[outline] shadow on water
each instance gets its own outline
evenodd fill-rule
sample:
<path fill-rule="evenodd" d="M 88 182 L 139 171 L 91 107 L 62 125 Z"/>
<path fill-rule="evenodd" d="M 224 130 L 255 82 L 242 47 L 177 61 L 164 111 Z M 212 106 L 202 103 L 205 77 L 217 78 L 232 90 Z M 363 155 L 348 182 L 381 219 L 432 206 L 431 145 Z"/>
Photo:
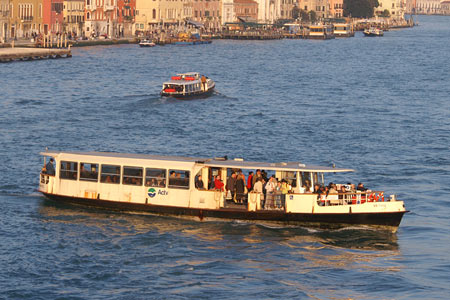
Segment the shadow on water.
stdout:
<path fill-rule="evenodd" d="M 173 234 L 177 235 L 181 233 L 186 237 L 207 241 L 222 240 L 232 237 L 233 240 L 241 240 L 248 244 L 261 243 L 265 241 L 270 241 L 302 247 L 304 243 L 311 243 L 327 247 L 374 251 L 385 250 L 398 250 L 397 235 L 388 231 L 362 227 L 349 227 L 338 229 L 323 229 L 277 224 L 248 222 L 244 221 L 220 220 L 201 222 L 196 219 L 167 216 L 140 212 L 124 212 L 57 202 L 44 198 L 39 211 L 40 215 L 48 222 L 58 222 L 88 226 L 101 227 L 121 227 L 108 229 L 117 233 L 118 230 L 133 231 L 138 233 L 149 232 L 157 232 L 161 234 Z"/>

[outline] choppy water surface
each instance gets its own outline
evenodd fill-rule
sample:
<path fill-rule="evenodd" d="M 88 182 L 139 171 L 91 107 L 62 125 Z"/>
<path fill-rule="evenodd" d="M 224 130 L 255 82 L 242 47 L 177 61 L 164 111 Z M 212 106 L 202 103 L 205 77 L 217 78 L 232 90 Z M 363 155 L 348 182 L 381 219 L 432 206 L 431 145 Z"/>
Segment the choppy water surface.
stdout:
<path fill-rule="evenodd" d="M 0 65 L 0 162 L 0 202 L 2 214 L 0 221 L 0 299 L 163 299 L 218 298 L 269 299 L 446 299 L 450 293 L 449 215 L 450 175 L 450 80 L 450 17 L 420 17 L 420 26 L 410 29 L 387 32 L 383 38 L 365 38 L 359 33 L 355 38 L 326 41 L 287 40 L 262 42 L 242 41 L 216 41 L 210 45 L 191 47 L 166 46 L 143 49 L 133 45 L 73 49 L 73 58 Z M 231 222 L 200 223 L 195 221 L 147 215 L 127 214 L 59 204 L 46 200 L 35 192 L 42 160 L 38 153 L 46 148 L 66 150 L 109 151 L 162 154 L 243 157 L 248 160 L 299 160 L 309 163 L 355 168 L 358 172 L 348 176 L 352 182 L 363 181 L 369 188 L 386 190 L 386 194 L 396 193 L 411 212 L 405 216 L 397 234 L 357 228 L 329 231 Z M 199 71 L 216 80 L 218 93 L 209 99 L 182 102 L 160 98 L 158 94 L 162 82 L 176 72 Z"/>

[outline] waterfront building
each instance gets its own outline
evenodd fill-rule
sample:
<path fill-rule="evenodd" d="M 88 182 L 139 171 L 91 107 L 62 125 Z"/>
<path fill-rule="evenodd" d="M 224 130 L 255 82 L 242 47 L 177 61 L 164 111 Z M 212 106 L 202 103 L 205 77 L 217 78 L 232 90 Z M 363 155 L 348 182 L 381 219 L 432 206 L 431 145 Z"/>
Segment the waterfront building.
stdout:
<path fill-rule="evenodd" d="M 441 14 L 441 0 L 416 0 L 416 13 L 419 14 L 431 14 L 429 15 L 436 14 Z"/>
<path fill-rule="evenodd" d="M 316 14 L 316 18 L 327 18 L 332 17 L 330 10 L 330 2 L 327 0 L 299 0 L 299 8 L 304 10 L 308 12 L 313 10 Z"/>
<path fill-rule="evenodd" d="M 231 23 L 236 21 L 236 18 L 234 8 L 234 1 L 232 0 L 222 0 L 221 3 L 221 7 L 222 15 L 221 13 L 222 19 L 222 25 L 225 25 L 225 23 Z M 258 17 L 259 15 L 259 9 L 258 11 Z"/>
<path fill-rule="evenodd" d="M 117 15 L 117 0 L 86 0 L 85 11 L 85 20 L 84 29 L 86 36 L 90 37 L 99 36 L 105 36 L 112 37 L 116 36 L 118 32 Z"/>
<path fill-rule="evenodd" d="M 10 25 L 9 27 L 10 21 L 9 23 L 10 17 L 10 13 L 9 15 L 10 9 L 10 5 L 9 0 L 0 0 L 0 43 L 2 42 L 6 42 L 10 35 L 9 36 L 9 31 Z"/>
<path fill-rule="evenodd" d="M 54 33 L 54 34 L 63 32 L 63 22 L 64 18 L 63 13 L 63 0 L 43 0 L 43 16 L 44 32 L 45 34 L 50 33 Z"/>
<path fill-rule="evenodd" d="M 330 16 L 334 18 L 342 18 L 343 16 L 343 0 L 329 0 L 330 10 Z"/>
<path fill-rule="evenodd" d="M 280 19 L 292 19 L 292 13 L 293 9 L 297 2 L 295 1 L 297 0 L 281 0 L 280 3 Z"/>
<path fill-rule="evenodd" d="M 43 31 L 43 14 L 44 10 L 43 5 L 44 5 L 43 0 L 10 0 L 10 37 L 13 38 L 22 38 L 20 37 L 30 38 L 33 33 L 39 33 Z"/>
<path fill-rule="evenodd" d="M 145 0 L 136 0 L 135 30 L 138 31 L 150 31 L 162 26 L 170 28 L 180 25 L 186 21 L 186 18 L 190 18 L 190 13 L 193 9 L 193 3 L 192 5 L 186 0 L 178 0 L 174 1 L 168 0 L 153 1 Z"/>
<path fill-rule="evenodd" d="M 118 29 L 117 36 L 130 36 L 134 34 L 133 29 L 133 25 L 135 22 L 136 0 L 117 0 L 118 12 Z"/>
<path fill-rule="evenodd" d="M 153 29 L 153 26 L 156 26 L 159 22 L 158 14 L 159 10 L 159 1 L 136 0 L 136 4 L 135 27 L 135 31 L 148 31 Z"/>
<path fill-rule="evenodd" d="M 389 11 L 391 18 L 395 20 L 403 20 L 406 9 L 406 0 L 378 0 L 379 6 L 375 8 L 375 14 L 378 15 L 382 14 L 385 10 Z"/>
<path fill-rule="evenodd" d="M 447 1 L 443 1 L 440 3 L 441 9 L 441 13 L 445 15 L 450 15 L 450 0 L 445 0 Z"/>
<path fill-rule="evenodd" d="M 63 12 L 63 30 L 67 33 L 71 33 L 71 35 L 82 36 L 83 34 L 84 19 L 85 17 L 84 13 L 85 9 L 85 4 L 84 0 L 64 0 L 63 5 L 64 5 Z"/>
<path fill-rule="evenodd" d="M 239 18 L 256 21 L 258 17 L 258 4 L 256 1 L 250 0 L 234 0 L 234 13 L 236 18 Z"/>
<path fill-rule="evenodd" d="M 221 5 L 220 0 L 194 0 L 193 3 L 193 14 L 192 19 L 197 22 L 203 23 L 206 30 L 215 30 L 220 28 L 221 24 L 220 19 L 221 19 L 220 14 Z"/>

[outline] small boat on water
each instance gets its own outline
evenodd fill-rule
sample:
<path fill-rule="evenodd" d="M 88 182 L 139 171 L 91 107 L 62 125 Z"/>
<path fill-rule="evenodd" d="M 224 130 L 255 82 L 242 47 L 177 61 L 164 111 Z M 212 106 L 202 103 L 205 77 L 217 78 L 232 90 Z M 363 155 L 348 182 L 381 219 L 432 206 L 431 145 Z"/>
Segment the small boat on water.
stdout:
<path fill-rule="evenodd" d="M 372 27 L 369 28 L 364 30 L 363 32 L 365 36 L 372 37 L 377 37 L 382 36 L 384 35 L 383 30 L 378 28 Z"/>
<path fill-rule="evenodd" d="M 142 39 L 139 43 L 139 46 L 142 47 L 154 47 L 156 44 L 153 42 L 149 40 L 145 39 L 143 41 Z"/>
<path fill-rule="evenodd" d="M 126 211 L 147 212 L 168 215 L 190 217 L 201 221 L 223 219 L 278 223 L 289 225 L 311 226 L 329 228 L 337 228 L 355 225 L 365 225 L 379 227 L 395 232 L 406 212 L 403 201 L 397 200 L 395 194 L 385 198 L 383 191 L 357 190 L 347 184 L 329 184 L 334 188 L 326 192 L 317 192 L 315 188 L 324 185 L 324 175 L 331 176 L 336 173 L 352 172 L 352 169 L 306 165 L 300 162 L 256 162 L 224 157 L 207 158 L 203 157 L 187 157 L 98 152 L 65 152 L 48 150 L 40 153 L 44 158 L 44 167 L 40 174 L 39 192 L 52 200 Z M 246 181 L 250 181 L 250 171 L 255 172 L 250 189 L 244 189 Z M 266 193 L 263 193 L 263 180 L 268 179 Z M 229 191 L 231 182 L 235 182 L 235 192 Z M 244 181 L 239 188 L 237 183 L 240 179 Z M 278 190 L 273 186 L 282 186 Z"/>
<path fill-rule="evenodd" d="M 209 44 L 213 43 L 211 39 L 205 39 L 200 36 L 200 34 L 196 33 L 188 34 L 190 33 L 180 33 L 177 40 L 172 44 L 179 45 L 194 45 Z"/>
<path fill-rule="evenodd" d="M 198 98 L 210 96 L 213 92 L 215 87 L 215 82 L 211 79 L 207 77 L 196 72 L 189 72 L 191 73 L 177 74 L 176 76 L 172 76 L 170 81 L 164 82 L 162 87 L 161 96 L 168 97 L 173 97 L 181 99 Z"/>

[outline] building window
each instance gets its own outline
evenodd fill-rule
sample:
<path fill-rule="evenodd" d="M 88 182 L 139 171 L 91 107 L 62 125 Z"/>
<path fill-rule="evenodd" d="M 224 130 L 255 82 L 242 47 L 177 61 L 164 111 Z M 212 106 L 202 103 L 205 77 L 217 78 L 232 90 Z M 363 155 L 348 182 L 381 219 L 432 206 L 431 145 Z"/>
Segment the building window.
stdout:
<path fill-rule="evenodd" d="M 156 19 L 156 9 L 153 9 L 152 14 L 153 19 Z"/>

